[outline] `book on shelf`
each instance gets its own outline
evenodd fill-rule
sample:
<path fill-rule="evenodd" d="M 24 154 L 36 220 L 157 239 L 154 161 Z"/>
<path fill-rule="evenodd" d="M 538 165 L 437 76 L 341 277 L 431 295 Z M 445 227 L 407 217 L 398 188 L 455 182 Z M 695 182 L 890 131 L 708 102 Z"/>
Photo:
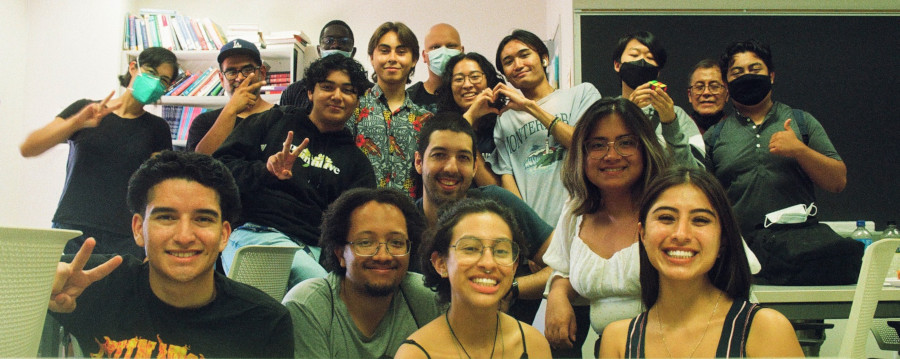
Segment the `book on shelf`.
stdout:
<path fill-rule="evenodd" d="M 198 86 L 205 81 L 214 68 L 213 67 L 209 67 L 191 84 L 182 92 L 181 96 L 187 96 Z"/>
<path fill-rule="evenodd" d="M 164 105 L 162 111 L 162 116 L 169 125 L 171 135 L 173 140 L 186 140 L 193 120 L 200 114 L 207 111 L 207 109 L 200 107 L 186 106 Z"/>
<path fill-rule="evenodd" d="M 198 85 L 188 94 L 185 96 L 202 96 L 206 94 L 211 88 L 209 84 L 214 79 L 218 82 L 218 75 L 219 70 L 217 69 L 210 68 L 212 71 L 206 74 L 206 76 L 201 80 L 197 81 Z"/>
<path fill-rule="evenodd" d="M 187 78 L 180 84 L 167 94 L 165 95 L 172 96 L 178 96 L 182 94 L 187 88 L 189 86 L 194 82 L 195 82 L 198 76 L 197 74 L 193 74 Z"/>
<path fill-rule="evenodd" d="M 141 9 L 140 14 L 126 16 L 126 27 L 124 33 L 123 48 L 127 50 L 136 50 L 140 51 L 148 47 L 159 46 L 175 51 L 182 50 L 219 50 L 226 42 L 220 27 L 214 22 L 208 18 L 192 18 L 188 16 L 178 14 L 173 10 Z"/>

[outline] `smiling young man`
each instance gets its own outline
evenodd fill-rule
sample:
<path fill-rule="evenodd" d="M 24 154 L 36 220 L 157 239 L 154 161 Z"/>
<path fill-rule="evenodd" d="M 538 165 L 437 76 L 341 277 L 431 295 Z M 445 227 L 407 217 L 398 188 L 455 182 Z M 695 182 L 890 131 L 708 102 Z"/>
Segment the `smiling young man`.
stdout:
<path fill-rule="evenodd" d="M 320 59 L 332 55 L 341 55 L 350 58 L 355 56 L 356 51 L 354 34 L 348 24 L 341 20 L 331 20 L 320 30 L 319 45 L 315 46 Z M 296 106 L 308 111 L 311 107 L 311 103 L 307 95 L 307 89 L 304 81 L 302 79 L 293 83 L 286 88 L 280 97 L 279 104 L 283 106 L 287 105 Z M 373 85 L 367 81 L 367 89 Z"/>
<path fill-rule="evenodd" d="M 374 187 L 375 183 L 371 165 L 356 147 L 345 123 L 358 105 L 358 92 L 365 90 L 365 72 L 361 64 L 350 58 L 339 56 L 328 56 L 312 63 L 305 73 L 308 91 L 307 95 L 312 104 L 312 110 L 308 113 L 294 106 L 281 106 L 242 122 L 214 155 L 225 163 L 231 170 L 241 191 L 244 213 L 222 255 L 223 268 L 228 272 L 236 250 L 247 245 L 276 245 L 297 246 L 301 248 L 295 256 L 290 278 L 290 286 L 306 278 L 321 277 L 328 273 L 319 265 L 320 252 L 317 244 L 322 213 L 327 206 L 346 190 L 357 187 Z"/>
<path fill-rule="evenodd" d="M 132 228 L 136 243 L 146 250 L 146 262 L 130 256 L 115 257 L 87 271 L 83 269 L 94 246 L 93 240 L 87 241 L 71 263 L 60 263 L 52 289 L 49 309 L 68 331 L 74 334 L 87 355 L 98 357 L 285 357 L 291 355 L 293 346 L 291 321 L 288 312 L 273 299 L 259 290 L 233 281 L 214 271 L 216 259 L 227 241 L 231 230 L 230 223 L 236 219 L 240 210 L 240 201 L 237 188 L 226 166 L 206 155 L 188 152 L 165 151 L 145 162 L 129 180 L 128 203 L 133 212 Z"/>
<path fill-rule="evenodd" d="M 392 358 L 405 338 L 440 314 L 435 293 L 424 286 L 422 275 L 408 272 L 414 247 L 420 242 L 424 226 L 423 219 L 407 196 L 398 190 L 383 189 L 356 189 L 346 192 L 330 206 L 324 217 L 320 245 L 325 253 L 325 266 L 330 272 L 327 277 L 311 279 L 301 283 L 288 292 L 283 301 L 291 314 L 295 330 L 295 358 Z"/>
<path fill-rule="evenodd" d="M 697 63 L 693 68 L 690 76 L 687 93 L 689 101 L 693 110 L 691 116 L 702 134 L 725 117 L 725 104 L 729 98 L 727 87 L 723 84 L 724 78 L 719 67 L 718 61 L 711 59 L 704 59 Z"/>
<path fill-rule="evenodd" d="M 474 156 L 475 134 L 470 124 L 457 112 L 441 112 L 423 126 L 418 149 L 415 154 L 415 169 L 422 176 L 423 188 L 423 197 L 416 202 L 430 226 L 437 223 L 439 210 L 444 207 L 464 198 L 487 198 L 503 204 L 515 217 L 521 228 L 529 253 L 534 254 L 529 258 L 523 258 L 522 263 L 535 265 L 520 265 L 512 289 L 505 299 L 510 306 L 508 314 L 524 322 L 532 322 L 539 305 L 546 282 L 550 275 L 552 269 L 543 265 L 542 257 L 553 235 L 553 228 L 544 221 L 522 200 L 503 188 L 494 185 L 471 188 L 477 164 Z"/>
<path fill-rule="evenodd" d="M 525 30 L 516 30 L 501 41 L 496 54 L 496 67 L 506 78 L 512 87 L 501 83 L 493 89 L 495 99 L 503 94 L 509 101 L 504 111 L 498 119 L 494 131 L 496 154 L 490 158 L 491 170 L 500 175 L 503 187 L 518 195 L 548 223 L 554 223 L 558 221 L 566 193 L 560 179 L 560 168 L 567 149 L 570 144 L 575 123 L 592 103 L 601 98 L 593 84 L 585 83 L 568 89 L 556 90 L 549 84 L 545 71 L 549 63 L 549 52 L 538 36 Z"/>
<path fill-rule="evenodd" d="M 405 24 L 398 22 L 385 22 L 377 28 L 370 39 L 368 46 L 368 54 L 374 71 L 373 78 L 377 84 L 361 96 L 358 108 L 351 119 L 349 125 L 351 131 L 356 137 L 356 144 L 369 159 L 374 169 L 378 187 L 396 188 L 414 197 L 415 191 L 414 181 L 410 175 L 413 165 L 413 154 L 415 150 L 421 125 L 432 117 L 432 113 L 423 107 L 415 104 L 405 90 L 418 59 L 419 45 L 415 35 Z"/>
<path fill-rule="evenodd" d="M 259 51 L 253 43 L 240 39 L 236 39 L 224 45 L 217 58 L 220 68 L 218 75 L 225 91 L 229 97 L 225 107 L 198 115 L 191 123 L 188 135 L 186 150 L 208 154 L 212 154 L 224 141 L 238 123 L 251 115 L 269 110 L 274 106 L 260 96 L 260 89 L 265 83 L 267 67 L 263 65 Z"/>

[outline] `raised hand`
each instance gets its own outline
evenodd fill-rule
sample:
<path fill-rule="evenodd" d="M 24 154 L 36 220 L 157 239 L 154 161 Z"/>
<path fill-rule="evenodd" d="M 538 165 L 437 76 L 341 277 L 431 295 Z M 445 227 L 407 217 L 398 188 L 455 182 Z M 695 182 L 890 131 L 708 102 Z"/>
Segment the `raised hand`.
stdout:
<path fill-rule="evenodd" d="M 676 118 L 674 107 L 674 102 L 665 90 L 658 88 L 652 88 L 649 82 L 637 87 L 629 96 L 629 100 L 642 108 L 650 105 L 656 110 L 660 117 L 661 123 L 672 123 Z"/>
<path fill-rule="evenodd" d="M 465 118 L 473 125 L 480 118 L 490 113 L 499 114 L 499 110 L 491 106 L 496 101 L 492 89 L 486 88 L 476 96 L 475 101 L 472 103 L 463 116 Z"/>
<path fill-rule="evenodd" d="M 526 111 L 526 107 L 531 100 L 527 99 L 524 95 L 503 83 L 498 83 L 494 88 L 492 102 L 497 100 L 501 94 L 502 95 L 506 96 L 508 100 L 507 104 L 498 112 L 502 113 L 510 109 L 518 111 Z"/>
<path fill-rule="evenodd" d="M 74 121 L 79 124 L 78 128 L 84 128 L 97 127 L 102 119 L 107 115 L 121 106 L 121 102 L 111 106 L 106 106 L 116 91 L 112 91 L 105 99 L 98 104 L 97 103 L 93 103 L 86 106 L 80 111 L 66 120 Z"/>
<path fill-rule="evenodd" d="M 48 307 L 51 311 L 63 313 L 71 313 L 76 307 L 76 300 L 89 285 L 107 276 L 122 263 L 122 256 L 116 256 L 102 264 L 90 270 L 84 270 L 85 265 L 89 258 L 95 245 L 94 238 L 87 238 L 71 263 L 60 262 L 52 284 L 50 300 Z"/>
<path fill-rule="evenodd" d="M 794 131 L 790 126 L 792 119 L 788 118 L 784 124 L 784 131 L 780 131 L 773 134 L 770 139 L 769 148 L 770 153 L 781 156 L 796 158 L 799 152 L 803 150 L 806 146 L 798 139 Z"/>
<path fill-rule="evenodd" d="M 289 131 L 286 140 L 283 145 L 283 150 L 269 157 L 266 165 L 269 172 L 281 180 L 286 180 L 292 178 L 292 171 L 293 165 L 298 156 L 308 145 L 309 139 L 305 138 L 303 142 L 292 151 L 290 149 L 294 135 L 293 131 Z"/>
<path fill-rule="evenodd" d="M 240 84 L 235 88 L 228 102 L 225 107 L 230 111 L 236 114 L 240 113 L 253 107 L 259 99 L 259 89 L 267 83 L 263 80 L 254 82 L 257 75 L 253 73 L 242 80 Z"/>

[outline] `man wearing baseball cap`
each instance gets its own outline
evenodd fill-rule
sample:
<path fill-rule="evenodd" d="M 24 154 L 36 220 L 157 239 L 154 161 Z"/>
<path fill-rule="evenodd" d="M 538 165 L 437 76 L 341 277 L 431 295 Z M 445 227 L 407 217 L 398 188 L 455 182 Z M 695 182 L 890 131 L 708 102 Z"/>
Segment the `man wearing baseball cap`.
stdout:
<path fill-rule="evenodd" d="M 230 98 L 227 104 L 223 108 L 201 114 L 194 119 L 189 130 L 186 149 L 211 155 L 223 142 L 240 121 L 254 114 L 266 111 L 273 108 L 273 104 L 266 101 L 260 96 L 260 89 L 265 83 L 267 67 L 262 64 L 259 49 L 252 43 L 242 39 L 235 39 L 225 44 L 221 49 L 217 59 L 220 67 L 218 74 L 224 89 Z"/>

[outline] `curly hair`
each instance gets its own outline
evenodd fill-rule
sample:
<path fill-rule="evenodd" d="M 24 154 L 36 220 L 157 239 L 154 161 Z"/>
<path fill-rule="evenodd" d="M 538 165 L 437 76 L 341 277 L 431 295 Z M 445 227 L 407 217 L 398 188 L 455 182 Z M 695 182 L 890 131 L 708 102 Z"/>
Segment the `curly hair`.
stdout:
<path fill-rule="evenodd" d="M 321 233 L 319 243 L 322 250 L 322 262 L 324 268 L 328 271 L 334 272 L 342 276 L 346 275 L 346 269 L 340 265 L 340 261 L 335 253 L 336 249 L 346 246 L 351 224 L 351 215 L 353 211 L 369 202 L 374 202 L 391 205 L 400 210 L 406 220 L 407 234 L 411 245 L 410 253 L 414 253 L 420 243 L 425 226 L 424 218 L 408 196 L 399 190 L 388 188 L 354 188 L 343 193 L 331 204 L 323 214 L 323 218 L 320 228 Z"/>
<path fill-rule="evenodd" d="M 335 71 L 342 71 L 348 75 L 352 86 L 356 92 L 357 96 L 361 96 L 369 86 L 365 69 L 359 62 L 351 58 L 340 56 L 326 56 L 315 61 L 304 71 L 303 86 L 309 90 L 313 90 L 318 83 L 325 82 L 329 74 Z"/>
<path fill-rule="evenodd" d="M 241 208 L 240 195 L 236 184 L 228 168 L 221 162 L 207 155 L 194 152 L 172 151 L 163 151 L 146 161 L 133 173 L 128 182 L 127 197 L 127 204 L 132 213 L 143 215 L 146 209 L 149 194 L 153 187 L 162 182 L 169 179 L 182 179 L 195 182 L 212 189 L 218 194 L 218 199 L 224 221 L 234 222 L 238 219 Z"/>
<path fill-rule="evenodd" d="M 493 200 L 477 198 L 464 198 L 450 205 L 444 207 L 439 211 L 437 223 L 428 229 L 418 255 L 424 279 L 425 285 L 436 292 L 441 303 L 449 302 L 451 289 L 449 279 L 441 276 L 431 263 L 432 252 L 444 258 L 448 256 L 454 229 L 461 220 L 468 215 L 482 213 L 493 213 L 502 218 L 512 233 L 512 240 L 520 247 L 519 258 L 529 258 L 528 248 L 522 232 L 512 212 Z"/>

